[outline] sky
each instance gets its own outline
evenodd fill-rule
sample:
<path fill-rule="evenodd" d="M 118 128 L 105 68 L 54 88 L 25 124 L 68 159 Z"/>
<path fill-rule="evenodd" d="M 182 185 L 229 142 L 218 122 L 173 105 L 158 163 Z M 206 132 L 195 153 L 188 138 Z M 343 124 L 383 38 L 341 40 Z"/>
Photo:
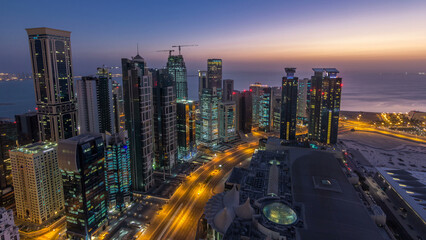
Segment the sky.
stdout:
<path fill-rule="evenodd" d="M 331 0 L 287 0 L 283 1 L 221 0 L 212 1 L 196 0 L 166 1 L 162 0 L 49 1 L 42 0 L 32 1 L 19 1 L 1 1 L 0 28 L 0 72 L 31 72 L 28 42 L 25 28 L 38 27 L 49 27 L 72 31 L 71 42 L 75 75 L 93 74 L 99 65 L 119 66 L 121 58 L 135 56 L 137 43 L 141 54 L 147 61 L 149 66 L 158 68 L 165 65 L 168 53 L 155 51 L 169 48 L 173 45 L 184 44 L 197 44 L 199 47 L 183 48 L 182 52 L 190 75 L 206 68 L 206 58 L 223 58 L 223 73 L 232 76 L 246 76 L 252 73 L 257 76 L 263 73 L 282 73 L 285 66 L 296 66 L 302 74 L 309 75 L 312 67 L 336 67 L 342 72 L 413 72 L 426 71 L 426 0 L 361 0 L 353 1 Z"/>

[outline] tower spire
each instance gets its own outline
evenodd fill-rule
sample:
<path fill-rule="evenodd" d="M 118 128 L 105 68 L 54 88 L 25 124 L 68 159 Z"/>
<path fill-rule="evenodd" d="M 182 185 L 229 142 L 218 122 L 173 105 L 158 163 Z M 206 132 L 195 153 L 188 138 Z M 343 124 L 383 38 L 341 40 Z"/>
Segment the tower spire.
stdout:
<path fill-rule="evenodd" d="M 138 44 L 137 42 L 137 55 L 139 55 L 139 51 Z"/>

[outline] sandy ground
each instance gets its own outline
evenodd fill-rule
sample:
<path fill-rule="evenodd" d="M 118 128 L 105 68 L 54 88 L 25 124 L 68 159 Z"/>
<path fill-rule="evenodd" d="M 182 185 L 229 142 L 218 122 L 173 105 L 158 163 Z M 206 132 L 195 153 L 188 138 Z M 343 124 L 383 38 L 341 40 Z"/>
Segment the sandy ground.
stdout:
<path fill-rule="evenodd" d="M 339 135 L 339 139 L 343 141 L 347 148 L 358 150 L 374 167 L 386 167 L 418 171 L 426 171 L 426 145 L 403 140 L 379 134 L 364 132 L 349 132 Z"/>

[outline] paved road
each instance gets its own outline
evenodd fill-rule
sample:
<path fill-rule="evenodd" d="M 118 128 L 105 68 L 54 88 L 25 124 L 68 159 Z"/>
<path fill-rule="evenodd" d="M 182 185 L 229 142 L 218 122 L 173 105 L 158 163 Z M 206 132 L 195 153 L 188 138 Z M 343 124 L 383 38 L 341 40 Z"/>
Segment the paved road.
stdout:
<path fill-rule="evenodd" d="M 186 181 L 178 188 L 169 201 L 152 221 L 151 224 L 139 239 L 194 239 L 198 221 L 202 215 L 205 204 L 212 195 L 212 190 L 231 169 L 252 155 L 258 143 L 254 142 L 243 144 L 225 153 L 220 153 L 214 159 L 198 169 L 190 175 Z M 221 169 L 218 165 L 222 165 Z"/>

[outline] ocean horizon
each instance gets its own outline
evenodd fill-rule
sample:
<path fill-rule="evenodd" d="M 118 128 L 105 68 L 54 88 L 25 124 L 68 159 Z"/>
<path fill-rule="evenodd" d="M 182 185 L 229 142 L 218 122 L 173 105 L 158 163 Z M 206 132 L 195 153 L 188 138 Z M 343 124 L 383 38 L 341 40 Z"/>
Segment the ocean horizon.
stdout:
<path fill-rule="evenodd" d="M 343 84 L 341 110 L 348 111 L 381 112 L 408 112 L 412 110 L 422 111 L 426 111 L 426 75 L 420 75 L 416 73 L 347 73 L 343 72 L 339 75 L 343 78 Z M 4 81 L 0 82 L 0 119 L 5 119 L 13 121 L 15 115 L 33 111 L 35 111 L 35 99 L 34 84 L 32 80 L 26 80 L 22 81 Z M 223 79 L 234 79 L 234 85 L 236 90 L 240 90 L 249 89 L 249 85 L 253 83 L 258 82 L 272 86 L 280 86 L 281 80 L 283 73 L 277 72 L 270 72 L 266 73 L 224 73 Z M 198 77 L 193 74 L 188 73 L 188 93 L 190 99 L 198 100 Z M 301 73 L 298 78 L 309 77 L 309 73 Z M 114 79 L 120 82 L 122 79 Z"/>

